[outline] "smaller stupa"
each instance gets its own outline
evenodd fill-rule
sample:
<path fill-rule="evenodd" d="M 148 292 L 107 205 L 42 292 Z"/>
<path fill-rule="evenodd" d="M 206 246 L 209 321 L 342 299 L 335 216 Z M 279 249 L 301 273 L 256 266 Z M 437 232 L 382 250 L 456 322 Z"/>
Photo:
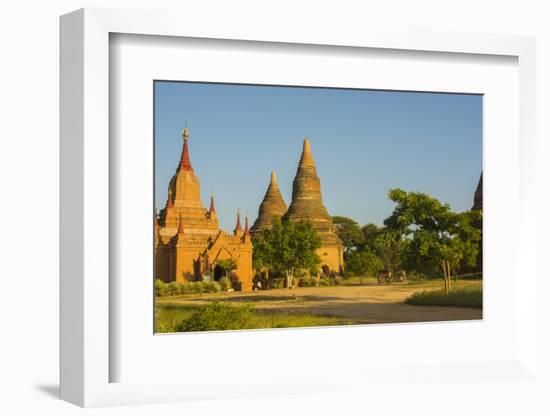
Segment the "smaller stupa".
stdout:
<path fill-rule="evenodd" d="M 280 191 L 275 171 L 272 170 L 270 182 L 265 195 L 259 209 L 258 216 L 250 230 L 250 234 L 253 236 L 262 230 L 271 227 L 274 220 L 279 219 L 287 212 L 287 206 Z"/>

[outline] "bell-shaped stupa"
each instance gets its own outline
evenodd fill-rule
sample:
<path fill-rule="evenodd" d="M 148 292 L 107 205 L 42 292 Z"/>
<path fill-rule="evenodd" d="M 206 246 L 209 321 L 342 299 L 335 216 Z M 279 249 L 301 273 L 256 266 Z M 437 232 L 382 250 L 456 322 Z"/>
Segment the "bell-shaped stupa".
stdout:
<path fill-rule="evenodd" d="M 260 205 L 257 219 L 250 230 L 251 235 L 253 236 L 262 230 L 271 227 L 274 220 L 279 219 L 287 212 L 287 206 L 281 194 L 276 175 L 272 170 L 270 182 L 262 202 Z"/>
<path fill-rule="evenodd" d="M 303 143 L 303 148 L 296 175 L 293 182 L 292 200 L 285 217 L 291 220 L 298 221 L 303 219 L 312 222 L 315 227 L 319 231 L 334 232 L 334 227 L 330 216 L 322 201 L 321 186 L 312 155 L 310 141 L 306 138 Z"/>
<path fill-rule="evenodd" d="M 326 274 L 328 270 L 338 273 L 342 272 L 343 264 L 343 246 L 337 234 L 332 219 L 323 203 L 320 182 L 312 155 L 310 141 L 306 138 L 303 143 L 303 148 L 296 175 L 293 182 L 292 201 L 285 216 L 288 220 L 295 221 L 305 220 L 311 222 L 321 238 L 322 245 L 318 252 L 321 258 L 323 270 Z"/>

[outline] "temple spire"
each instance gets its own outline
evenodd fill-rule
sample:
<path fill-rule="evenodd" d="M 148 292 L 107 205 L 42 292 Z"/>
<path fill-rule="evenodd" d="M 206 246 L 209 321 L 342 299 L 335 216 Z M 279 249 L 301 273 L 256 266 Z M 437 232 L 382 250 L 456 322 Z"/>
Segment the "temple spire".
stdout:
<path fill-rule="evenodd" d="M 170 187 L 168 190 L 168 195 L 167 206 L 168 208 L 172 208 L 173 206 L 172 195 L 172 191 Z"/>
<path fill-rule="evenodd" d="M 210 206 L 209 213 L 211 214 L 216 212 L 215 209 L 214 198 L 214 194 L 212 191 L 211 196 Z"/>
<path fill-rule="evenodd" d="M 183 139 L 184 141 L 179 168 L 180 169 L 188 171 L 193 171 L 193 169 L 190 160 L 188 145 L 189 135 L 189 131 L 187 127 L 185 127 L 183 131 Z"/>
<path fill-rule="evenodd" d="M 245 225 L 244 234 L 242 234 L 246 237 L 250 235 L 249 228 L 248 219 L 248 215 L 246 215 L 245 218 Z"/>
<path fill-rule="evenodd" d="M 316 175 L 315 163 L 314 162 L 311 150 L 311 146 L 309 138 L 305 138 L 303 142 L 303 148 L 301 157 L 299 163 L 297 173 L 304 173 L 310 171 Z"/>
<path fill-rule="evenodd" d="M 474 202 L 472 208 L 472 210 L 477 210 L 482 211 L 482 204 L 483 200 L 482 193 L 483 186 L 482 184 L 483 178 L 481 173 L 478 183 L 474 196 Z"/>
<path fill-rule="evenodd" d="M 237 214 L 237 218 L 236 225 L 234 231 L 235 234 L 242 232 L 241 222 L 240 221 L 240 212 L 238 209 Z"/>

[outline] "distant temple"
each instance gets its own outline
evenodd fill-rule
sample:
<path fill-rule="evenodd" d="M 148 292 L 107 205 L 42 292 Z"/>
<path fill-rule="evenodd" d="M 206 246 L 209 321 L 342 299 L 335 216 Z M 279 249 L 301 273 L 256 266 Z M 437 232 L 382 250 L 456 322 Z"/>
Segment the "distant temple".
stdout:
<path fill-rule="evenodd" d="M 253 237 L 262 230 L 270 227 L 275 219 L 281 219 L 287 210 L 287 206 L 281 194 L 277 181 L 275 171 L 272 171 L 270 181 L 262 203 L 260 204 L 258 216 L 250 231 Z"/>
<path fill-rule="evenodd" d="M 232 235 L 219 229 L 213 194 L 211 198 L 209 211 L 203 207 L 200 195 L 200 183 L 192 168 L 189 153 L 189 130 L 185 128 L 183 134 L 183 146 L 180 162 L 168 186 L 168 198 L 165 206 L 158 215 L 154 214 L 155 256 L 155 278 L 168 282 L 182 282 L 201 280 L 217 280 L 226 273 L 217 263 L 221 259 L 233 259 L 237 266 L 233 273 L 237 288 L 243 290 L 251 290 L 253 277 L 252 260 L 252 245 L 247 217 L 243 231 L 239 213 L 237 213 L 236 225 Z"/>
<path fill-rule="evenodd" d="M 483 177 L 481 173 L 480 178 L 477 187 L 474 194 L 474 204 L 473 202 L 472 210 L 477 210 L 482 211 L 482 181 Z"/>
<path fill-rule="evenodd" d="M 259 208 L 259 214 L 250 232 L 255 234 L 266 228 L 270 227 L 275 218 L 286 219 L 293 221 L 307 220 L 311 223 L 320 236 L 322 246 L 316 251 L 321 259 L 321 272 L 326 275 L 333 273 L 339 274 L 343 273 L 343 245 L 336 233 L 336 230 L 331 217 L 323 204 L 322 199 L 320 182 L 311 151 L 310 141 L 306 138 L 303 143 L 303 148 L 297 171 L 293 183 L 292 201 L 287 211 L 286 205 L 281 195 L 274 172 L 272 172 L 270 181 L 267 191 Z"/>
<path fill-rule="evenodd" d="M 472 207 L 472 211 L 478 210 L 483 216 L 483 196 L 482 198 L 483 190 L 483 177 L 481 173 L 477 187 L 474 194 L 474 202 Z M 483 257 L 483 241 L 482 236 L 479 242 L 478 250 L 478 254 L 476 264 L 476 270 L 482 271 Z M 482 219 L 473 225 L 482 232 Z"/>

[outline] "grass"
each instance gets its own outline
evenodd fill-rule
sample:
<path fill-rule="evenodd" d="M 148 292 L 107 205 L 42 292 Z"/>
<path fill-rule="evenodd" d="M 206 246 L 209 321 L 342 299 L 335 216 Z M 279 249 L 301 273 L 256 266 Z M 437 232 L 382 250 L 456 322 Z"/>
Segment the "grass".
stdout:
<path fill-rule="evenodd" d="M 364 285 L 371 285 L 378 284 L 377 278 L 372 276 L 366 277 L 360 277 L 355 276 L 351 277 L 346 277 L 341 279 L 339 284 L 343 286 L 350 286 L 363 284 Z"/>
<path fill-rule="evenodd" d="M 425 290 L 414 293 L 404 301 L 406 303 L 414 305 L 437 306 L 451 306 L 475 308 L 482 309 L 482 287 L 480 283 L 476 285 L 469 285 L 452 288 L 449 294 L 445 294 L 444 290 Z"/>
<path fill-rule="evenodd" d="M 204 331 L 248 329 L 260 329 L 323 326 L 343 325 L 356 323 L 348 319 L 332 316 L 325 316 L 302 313 L 295 313 L 256 309 L 253 304 L 241 305 L 234 305 L 224 302 L 211 302 L 205 305 L 191 305 L 161 304 L 156 306 L 156 332 L 164 333 L 177 332 Z"/>
<path fill-rule="evenodd" d="M 375 303 L 396 303 L 405 302 L 412 305 L 455 306 L 482 309 L 482 281 L 472 275 L 452 281 L 452 293 L 448 295 L 443 294 L 443 279 L 429 279 L 395 283 L 390 286 L 378 284 L 375 278 L 364 278 L 363 287 L 358 287 L 358 278 L 351 279 L 336 286 L 271 290 L 250 293 L 238 292 L 203 293 L 199 294 L 155 297 L 156 331 L 162 333 L 177 332 L 277 328 L 332 326 L 359 324 L 372 319 L 366 315 L 360 318 L 353 314 L 349 317 L 348 313 L 329 308 L 322 308 L 322 316 L 319 309 L 311 313 L 309 307 L 325 306 L 324 298 L 332 300 L 339 298 L 342 290 L 350 297 L 357 296 L 356 291 L 366 296 L 365 300 L 372 298 Z M 304 307 L 295 308 L 296 301 Z M 212 309 L 214 303 L 222 305 Z"/>

